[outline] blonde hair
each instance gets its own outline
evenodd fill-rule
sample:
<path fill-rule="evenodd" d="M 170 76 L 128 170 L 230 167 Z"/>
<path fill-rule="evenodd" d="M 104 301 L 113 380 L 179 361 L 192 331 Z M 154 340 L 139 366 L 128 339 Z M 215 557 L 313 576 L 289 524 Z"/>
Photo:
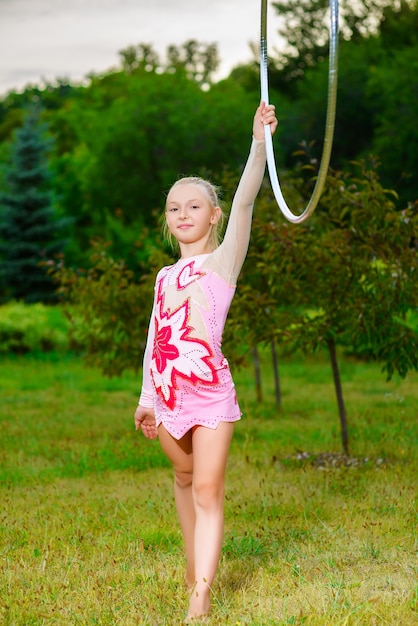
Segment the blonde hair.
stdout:
<path fill-rule="evenodd" d="M 209 242 L 212 248 L 215 249 L 220 245 L 223 225 L 225 217 L 220 205 L 219 196 L 219 188 L 210 182 L 200 177 L 191 176 L 179 179 L 174 183 L 167 194 L 167 198 L 172 190 L 178 186 L 190 184 L 200 187 L 206 195 L 212 208 L 220 207 L 221 208 L 220 218 L 216 223 L 212 224 L 209 238 Z M 173 251 L 178 252 L 179 248 L 179 244 L 169 229 L 164 214 L 162 217 L 163 222 L 162 227 L 164 240 L 168 242 Z M 166 201 L 165 212 L 167 209 L 167 203 Z"/>

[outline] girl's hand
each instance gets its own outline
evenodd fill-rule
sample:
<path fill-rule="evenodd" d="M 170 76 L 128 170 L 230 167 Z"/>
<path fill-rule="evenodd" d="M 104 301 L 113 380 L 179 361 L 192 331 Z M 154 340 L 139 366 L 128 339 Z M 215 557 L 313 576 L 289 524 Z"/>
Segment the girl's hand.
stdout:
<path fill-rule="evenodd" d="M 262 100 L 255 113 L 253 125 L 253 135 L 256 140 L 264 140 L 265 136 L 264 133 L 264 125 L 270 125 L 271 132 L 272 136 L 276 130 L 278 123 L 275 114 L 275 106 L 270 104 L 271 105 L 266 105 Z"/>
<path fill-rule="evenodd" d="M 158 437 L 158 431 L 156 425 L 155 419 L 155 415 L 153 409 L 143 407 L 139 404 L 134 414 L 135 430 L 140 430 L 141 429 L 145 437 L 150 439 L 154 439 Z"/>

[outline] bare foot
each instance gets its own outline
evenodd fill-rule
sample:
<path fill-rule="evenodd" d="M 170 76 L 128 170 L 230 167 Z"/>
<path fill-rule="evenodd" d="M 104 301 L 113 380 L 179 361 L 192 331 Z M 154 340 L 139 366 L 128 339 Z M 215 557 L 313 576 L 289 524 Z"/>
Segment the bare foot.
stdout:
<path fill-rule="evenodd" d="M 210 587 L 206 582 L 198 583 L 196 581 L 191 590 L 187 619 L 193 621 L 202 620 L 209 615 L 210 609 Z"/>

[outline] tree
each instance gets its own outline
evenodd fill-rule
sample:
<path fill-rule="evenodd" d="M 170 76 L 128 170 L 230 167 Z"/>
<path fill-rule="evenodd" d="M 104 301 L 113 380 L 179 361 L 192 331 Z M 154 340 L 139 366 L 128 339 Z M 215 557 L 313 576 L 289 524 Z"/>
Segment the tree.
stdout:
<path fill-rule="evenodd" d="M 168 72 L 176 71 L 183 66 L 186 71 L 188 77 L 204 88 L 208 88 L 212 83 L 213 76 L 219 66 L 220 61 L 216 43 L 207 45 L 201 44 L 195 40 L 189 40 L 180 47 L 173 45 L 169 46 L 167 50 L 168 63 L 166 68 Z"/>
<path fill-rule="evenodd" d="M 330 0 L 300 0 L 296 3 L 291 0 L 280 0 L 272 3 L 277 12 L 283 19 L 283 25 L 278 31 L 281 36 L 288 44 L 288 48 L 278 54 L 277 64 L 284 72 L 289 80 L 302 78 L 306 69 L 315 66 L 328 56 L 329 26 L 327 14 Z M 357 42 L 377 33 L 387 10 L 397 10 L 406 0 L 396 0 L 394 4 L 392 0 L 359 0 L 355 3 L 351 0 L 339 0 L 339 29 L 342 39 Z"/>
<path fill-rule="evenodd" d="M 373 38 L 359 43 L 350 41 L 341 43 L 339 57 L 339 72 L 337 106 L 332 152 L 332 163 L 335 169 L 344 169 L 347 163 L 370 150 L 373 142 L 376 119 L 380 109 L 376 106 L 376 98 L 370 98 L 368 92 L 368 82 L 370 77 L 382 63 L 382 51 L 379 42 Z M 287 148 L 286 163 L 290 167 L 295 165 L 294 152 L 303 140 L 306 144 L 313 143 L 312 154 L 319 161 L 323 147 L 328 86 L 328 62 L 322 62 L 305 71 L 303 81 L 298 81 L 294 88 L 295 99 L 293 105 L 285 109 L 283 140 Z"/>
<path fill-rule="evenodd" d="M 374 163 L 361 163 L 356 170 L 331 173 L 317 210 L 304 225 L 289 225 L 280 218 L 274 199 L 270 200 L 270 212 L 265 205 L 261 224 L 256 217 L 248 260 L 249 268 L 244 267 L 243 284 L 239 288 L 227 331 L 233 335 L 238 328 L 239 337 L 256 337 L 258 342 L 269 344 L 275 339 L 290 349 L 311 353 L 323 348 L 329 352 L 333 374 L 341 426 L 342 448 L 349 453 L 348 423 L 339 371 L 339 348 L 380 362 L 389 379 L 396 371 L 401 377 L 418 367 L 418 332 L 408 323 L 408 314 L 418 306 L 418 214 L 416 206 L 411 204 L 402 212 L 396 210 L 392 194 L 383 189 Z"/>
<path fill-rule="evenodd" d="M 82 351 L 87 363 L 100 368 L 106 376 L 120 376 L 127 368 L 136 371 L 141 367 L 153 299 L 155 278 L 158 268 L 171 262 L 165 253 L 149 245 L 144 252 L 147 259 L 138 275 L 129 269 L 123 260 L 113 258 L 109 252 L 109 245 L 99 240 L 94 242 L 91 251 L 89 268 L 81 270 L 66 266 L 63 259 L 57 261 L 51 269 L 51 274 L 58 285 L 58 292 L 63 300 L 65 312 L 71 324 L 70 335 L 72 344 Z"/>
<path fill-rule="evenodd" d="M 134 248 L 136 239 L 144 226 L 154 228 L 164 204 L 164 193 L 179 176 L 189 174 L 211 174 L 216 180 L 225 164 L 235 168 L 241 164 L 248 149 L 248 135 L 246 130 L 254 112 L 254 99 L 233 82 L 215 85 L 208 91 L 204 91 L 182 71 L 159 74 L 138 68 L 131 74 L 120 73 L 94 80 L 82 99 L 72 101 L 60 117 L 66 136 L 73 137 L 73 147 L 54 157 L 55 181 L 65 212 L 76 219 L 74 237 L 82 248 L 88 248 L 90 239 L 101 237 L 114 243 L 113 256 L 126 259 L 126 252 Z"/>
<path fill-rule="evenodd" d="M 418 188 L 416 174 L 418 170 L 418 131 L 416 120 L 418 93 L 417 75 L 418 69 L 418 43 L 412 48 L 405 48 L 393 51 L 384 65 L 376 68 L 370 77 L 367 86 L 368 98 L 369 102 L 373 102 L 376 111 L 374 124 L 375 129 L 372 147 L 373 153 L 378 155 L 382 163 L 381 174 L 385 184 L 397 190 L 401 201 L 401 206 L 418 198 Z"/>
<path fill-rule="evenodd" d="M 312 224 L 312 232 L 300 254 L 301 261 L 306 265 L 307 310 L 293 331 L 295 343 L 305 349 L 314 350 L 323 345 L 328 348 L 332 364 L 341 424 L 343 449 L 347 454 L 349 449 L 347 423 L 337 360 L 337 344 L 357 354 L 372 358 L 381 364 L 389 380 L 396 371 L 402 378 L 411 370 L 418 370 L 418 332 L 407 323 L 408 313 L 418 306 L 418 264 L 416 243 L 418 232 L 418 214 L 415 207 L 411 205 L 401 212 L 397 210 L 391 196 L 396 195 L 382 188 L 377 171 L 377 164 L 361 162 L 358 172 L 334 173 L 330 176 L 321 204 L 321 209 Z"/>
<path fill-rule="evenodd" d="M 332 154 L 332 165 L 337 169 L 344 169 L 351 160 L 364 158 L 370 153 L 378 155 L 381 164 L 380 175 L 384 185 L 397 191 L 399 209 L 418 196 L 418 189 L 415 173 L 417 169 L 417 129 L 415 121 L 416 101 L 416 81 L 418 46 L 418 5 L 415 0 L 410 2 L 403 0 L 388 4 L 386 0 L 371 3 L 361 2 L 341 5 L 347 23 L 347 9 L 359 14 L 350 18 L 349 40 L 342 39 L 339 53 L 337 109 Z M 284 129 L 282 141 L 286 147 L 285 164 L 291 168 L 294 164 L 293 151 L 302 141 L 313 144 L 312 153 L 318 160 L 321 156 L 324 133 L 329 69 L 324 54 L 318 54 L 310 64 L 306 62 L 299 78 L 290 80 L 285 66 L 280 72 L 274 65 L 271 72 L 271 84 L 276 87 L 280 85 L 285 93 L 292 92 L 293 100 L 290 106 L 280 98 L 277 102 Z M 306 2 L 306 15 L 302 11 L 304 3 L 287 5 L 290 18 L 294 9 L 294 20 L 306 20 L 306 44 L 314 47 L 317 35 L 315 28 L 310 32 L 309 9 L 320 11 L 320 5 L 324 10 L 328 2 Z M 289 34 L 297 39 L 303 36 L 296 29 Z M 316 20 L 326 28 L 323 15 Z M 366 9 L 371 10 L 366 21 Z M 297 55 L 292 63 L 300 62 Z"/>
<path fill-rule="evenodd" d="M 15 134 L 15 139 L 12 148 L 11 162 L 6 172 L 5 180 L 8 190 L 0 194 L 0 272 L 7 299 L 20 299 L 28 302 L 49 301 L 54 299 L 54 286 L 45 268 L 40 265 L 46 262 L 56 253 L 63 249 L 64 243 L 58 236 L 60 230 L 67 221 L 57 219 L 49 186 L 49 178 L 46 160 L 46 153 L 50 145 L 50 141 L 44 137 L 45 129 L 40 123 L 38 110 L 34 108 L 28 112 L 23 125 Z"/>
<path fill-rule="evenodd" d="M 151 44 L 140 44 L 136 46 L 131 45 L 120 51 L 123 69 L 128 73 L 134 73 L 137 69 L 149 72 L 167 72 L 171 74 L 180 72 L 186 72 L 187 77 L 204 88 L 208 88 L 213 83 L 213 76 L 219 66 L 220 60 L 216 44 L 202 44 L 192 38 L 180 46 L 172 44 L 167 47 L 166 60 L 161 61 L 160 57 Z"/>

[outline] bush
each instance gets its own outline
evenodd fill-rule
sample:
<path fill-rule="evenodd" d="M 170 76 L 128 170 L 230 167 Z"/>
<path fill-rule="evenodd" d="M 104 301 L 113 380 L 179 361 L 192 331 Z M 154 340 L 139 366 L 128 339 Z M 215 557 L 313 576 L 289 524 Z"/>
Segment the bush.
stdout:
<path fill-rule="evenodd" d="M 55 350 L 66 350 L 68 346 L 68 323 L 59 307 L 46 306 L 42 304 L 25 304 L 21 302 L 11 302 L 0 307 L 0 354 L 24 354 L 30 352 L 49 352 Z"/>
<path fill-rule="evenodd" d="M 412 328 L 417 332 L 418 332 L 418 308 L 409 311 L 407 316 L 407 320 L 408 326 Z"/>

